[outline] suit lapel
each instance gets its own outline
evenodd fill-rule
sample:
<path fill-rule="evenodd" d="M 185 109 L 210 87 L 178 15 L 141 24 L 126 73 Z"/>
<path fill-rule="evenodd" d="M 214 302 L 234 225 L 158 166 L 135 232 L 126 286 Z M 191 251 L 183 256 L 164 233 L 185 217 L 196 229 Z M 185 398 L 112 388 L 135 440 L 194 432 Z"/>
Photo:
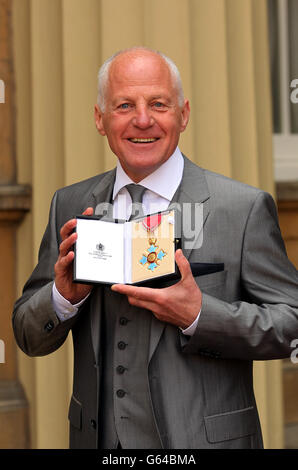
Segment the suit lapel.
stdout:
<path fill-rule="evenodd" d="M 209 201 L 210 195 L 204 172 L 201 168 L 196 165 L 184 156 L 184 169 L 181 184 L 177 190 L 170 204 L 169 208 L 176 208 L 177 212 L 179 229 L 182 239 L 182 248 L 184 239 L 183 234 L 183 208 L 185 208 L 184 204 L 203 203 L 203 228 L 207 220 L 209 213 Z M 152 314 L 148 363 L 149 363 L 160 339 L 166 324 L 160 321 Z M 188 259 L 192 251 L 192 248 L 186 249 L 184 247 L 183 252 Z M 198 230 L 196 237 L 200 235 Z"/>
<path fill-rule="evenodd" d="M 113 219 L 113 207 L 111 202 L 116 173 L 116 169 L 113 169 L 105 174 L 105 175 L 93 191 L 92 196 L 92 203 L 95 211 L 95 215 L 101 217 L 101 220 L 108 220 Z"/>
<path fill-rule="evenodd" d="M 184 170 L 181 184 L 173 198 L 171 204 L 178 202 L 178 222 L 180 226 L 180 232 L 182 240 L 182 246 L 183 252 L 188 260 L 194 246 L 196 246 L 196 241 L 201 234 L 204 226 L 205 226 L 209 213 L 209 204 L 210 194 L 206 179 L 203 170 L 184 156 Z M 190 206 L 194 206 L 194 204 L 203 204 L 203 215 L 201 223 L 196 220 L 194 238 L 188 246 L 185 242 L 187 242 L 186 235 L 191 224 L 188 219 L 190 214 L 189 210 Z"/>
<path fill-rule="evenodd" d="M 102 216 L 101 220 L 109 220 L 113 217 L 111 201 L 116 172 L 115 168 L 114 170 L 107 172 L 93 191 L 89 202 L 89 206 L 94 208 L 95 215 Z M 90 311 L 91 331 L 92 343 L 97 366 L 100 355 L 99 347 L 100 343 L 101 316 L 102 300 L 102 294 L 103 290 L 102 286 L 98 285 L 93 288 L 96 292 L 91 296 L 90 303 Z"/>

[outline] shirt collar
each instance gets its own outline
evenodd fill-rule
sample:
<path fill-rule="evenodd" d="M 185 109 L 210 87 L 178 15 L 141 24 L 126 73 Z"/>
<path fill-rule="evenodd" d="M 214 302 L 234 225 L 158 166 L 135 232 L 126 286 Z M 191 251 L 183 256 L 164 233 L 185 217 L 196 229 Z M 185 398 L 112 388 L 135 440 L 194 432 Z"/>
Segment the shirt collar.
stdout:
<path fill-rule="evenodd" d="M 183 157 L 178 147 L 169 159 L 165 162 L 156 170 L 141 181 L 139 183 L 151 191 L 170 201 L 174 195 L 181 181 L 183 173 L 184 163 Z M 134 183 L 125 172 L 118 159 L 117 165 L 115 182 L 113 192 L 113 201 L 121 189 L 128 184 Z"/>

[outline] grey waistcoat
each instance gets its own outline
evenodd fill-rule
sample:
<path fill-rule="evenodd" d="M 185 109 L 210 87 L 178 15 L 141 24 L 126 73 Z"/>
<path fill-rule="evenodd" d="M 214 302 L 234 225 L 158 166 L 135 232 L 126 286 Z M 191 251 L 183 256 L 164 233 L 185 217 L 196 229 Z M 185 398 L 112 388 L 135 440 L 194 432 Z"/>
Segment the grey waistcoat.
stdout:
<path fill-rule="evenodd" d="M 106 449 L 116 448 L 119 440 L 123 449 L 149 449 L 162 447 L 153 412 L 149 390 L 148 373 L 148 356 L 151 319 L 152 314 L 144 309 L 133 307 L 129 304 L 126 297 L 110 290 L 110 287 L 104 287 L 104 324 L 102 341 L 103 345 L 103 387 L 102 391 L 103 401 L 100 405 L 101 413 L 99 417 L 100 433 L 99 447 Z"/>

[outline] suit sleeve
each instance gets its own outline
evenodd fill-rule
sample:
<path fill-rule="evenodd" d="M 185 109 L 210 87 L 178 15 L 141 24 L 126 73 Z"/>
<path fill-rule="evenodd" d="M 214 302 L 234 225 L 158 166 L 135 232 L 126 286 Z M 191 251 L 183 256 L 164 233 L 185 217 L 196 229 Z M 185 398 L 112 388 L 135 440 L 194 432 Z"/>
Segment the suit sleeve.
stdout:
<path fill-rule="evenodd" d="M 291 340 L 298 338 L 298 272 L 288 259 L 279 227 L 275 203 L 269 194 L 261 192 L 257 197 L 249 214 L 244 232 L 241 265 L 241 276 L 240 280 L 242 294 L 240 299 L 230 303 L 203 293 L 203 299 L 202 310 L 195 333 L 183 347 L 184 353 L 199 353 L 218 358 L 230 358 L 248 360 L 258 360 L 275 359 L 289 357 L 292 351 Z"/>
<path fill-rule="evenodd" d="M 57 202 L 58 195 L 56 193 L 53 198 L 50 211 L 49 221 L 41 243 L 38 258 L 38 263 L 31 276 L 24 287 L 22 296 L 17 300 L 14 307 L 12 320 L 14 333 L 18 346 L 27 354 L 31 356 L 40 356 L 48 354 L 54 351 L 62 345 L 66 338 L 70 329 L 76 320 L 74 317 L 64 322 L 60 322 L 53 307 L 52 300 L 52 291 L 54 275 L 54 266 L 57 260 L 59 252 L 59 228 L 57 228 L 56 218 Z"/>

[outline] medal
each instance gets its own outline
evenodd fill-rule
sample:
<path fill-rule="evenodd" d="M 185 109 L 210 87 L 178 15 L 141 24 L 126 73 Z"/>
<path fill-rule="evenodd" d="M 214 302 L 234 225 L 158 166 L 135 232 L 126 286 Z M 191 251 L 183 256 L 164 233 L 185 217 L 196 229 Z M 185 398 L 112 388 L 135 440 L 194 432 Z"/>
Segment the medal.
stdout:
<path fill-rule="evenodd" d="M 146 232 L 151 232 L 153 233 L 156 228 L 160 225 L 161 221 L 161 214 L 159 213 L 157 214 L 151 215 L 143 219 L 142 223 L 143 227 L 148 231 Z"/>
<path fill-rule="evenodd" d="M 142 224 L 148 234 L 148 238 L 149 246 L 145 255 L 144 252 L 140 262 L 143 266 L 147 266 L 147 268 L 153 272 L 160 264 L 164 257 L 167 253 L 162 249 L 158 250 L 159 246 L 157 244 L 157 239 L 154 235 L 154 230 L 160 225 L 161 221 L 161 214 L 155 214 L 147 217 L 142 220 Z"/>

